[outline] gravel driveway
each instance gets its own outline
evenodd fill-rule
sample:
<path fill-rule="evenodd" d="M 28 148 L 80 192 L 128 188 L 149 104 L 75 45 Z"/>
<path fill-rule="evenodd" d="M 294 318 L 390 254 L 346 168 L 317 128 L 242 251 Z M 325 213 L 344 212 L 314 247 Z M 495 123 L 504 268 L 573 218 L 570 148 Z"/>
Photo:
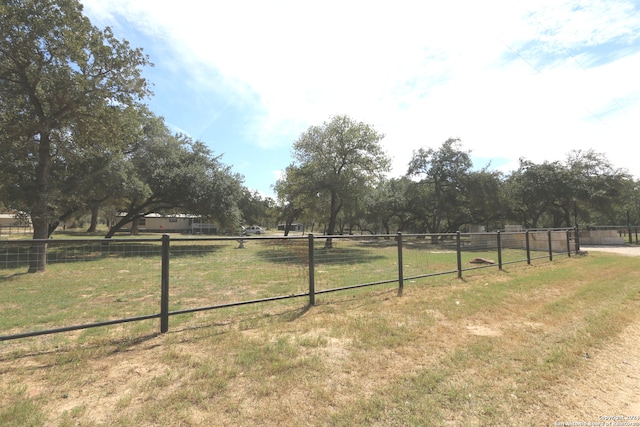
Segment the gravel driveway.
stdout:
<path fill-rule="evenodd" d="M 619 335 L 612 337 L 609 343 L 600 348 L 593 349 L 593 355 L 581 370 L 577 371 L 575 375 L 566 379 L 559 389 L 564 396 L 560 401 L 561 413 L 558 420 L 580 421 L 570 425 L 588 425 L 588 421 L 595 425 L 610 425 L 600 424 L 605 416 L 621 415 L 619 425 L 636 425 L 637 421 L 628 422 L 624 420 L 637 420 L 640 415 L 640 360 L 640 323 L 636 322 L 627 326 Z M 599 246 L 591 245 L 581 245 L 581 250 L 588 252 L 608 252 L 631 256 L 640 257 L 640 246 L 634 245 Z"/>
<path fill-rule="evenodd" d="M 581 251 L 591 252 L 597 252 L 595 251 L 604 252 L 610 252 L 630 256 L 640 256 L 640 246 L 624 245 L 606 246 L 608 245 L 580 245 Z"/>

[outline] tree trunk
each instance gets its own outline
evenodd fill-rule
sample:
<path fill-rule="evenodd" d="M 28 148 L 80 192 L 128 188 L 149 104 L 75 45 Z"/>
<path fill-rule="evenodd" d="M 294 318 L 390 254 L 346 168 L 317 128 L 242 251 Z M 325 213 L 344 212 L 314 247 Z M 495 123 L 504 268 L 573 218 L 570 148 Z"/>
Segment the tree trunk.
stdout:
<path fill-rule="evenodd" d="M 284 236 L 288 236 L 294 219 L 293 217 L 288 217 L 285 222 L 285 225 Z"/>
<path fill-rule="evenodd" d="M 95 232 L 97 228 L 98 216 L 99 210 L 99 206 L 94 204 L 91 208 L 91 217 L 90 226 L 87 230 L 87 233 Z"/>
<path fill-rule="evenodd" d="M 48 237 L 52 237 L 51 236 L 56 229 L 57 229 L 61 222 L 65 223 L 76 213 L 77 209 L 78 208 L 74 208 L 69 210 L 62 215 L 57 219 L 54 221 L 50 221 L 49 223 L 48 230 Z"/>
<path fill-rule="evenodd" d="M 47 244 L 45 241 L 34 241 L 31 246 L 29 256 L 29 268 L 28 272 L 31 273 L 44 272 L 46 268 L 47 252 L 46 254 Z M 32 219 L 33 229 L 34 230 L 33 237 L 34 240 L 47 240 L 49 227 L 48 220 L 40 218 Z"/>
<path fill-rule="evenodd" d="M 37 194 L 35 205 L 31 208 L 31 213 L 33 228 L 33 240 L 47 240 L 49 236 L 49 228 L 50 216 L 48 204 L 48 184 L 51 165 L 50 146 L 50 135 L 44 132 L 40 134 L 40 139 L 38 149 L 38 163 L 36 168 L 35 181 L 35 186 Z M 47 252 L 47 245 L 45 241 L 34 241 L 31 247 L 28 273 L 44 272 L 46 268 Z"/>
<path fill-rule="evenodd" d="M 333 190 L 331 194 L 330 217 L 327 232 L 326 234 L 330 236 L 335 234 L 335 229 L 337 221 L 337 216 L 340 210 L 341 205 L 338 201 L 337 194 Z M 326 239 L 325 245 L 325 249 L 332 249 L 332 240 L 330 237 Z"/>
<path fill-rule="evenodd" d="M 116 232 L 120 230 L 124 225 L 132 221 L 134 217 L 133 216 L 128 214 L 128 215 L 119 220 L 118 222 L 110 227 L 109 230 L 105 236 L 105 239 L 108 239 L 114 236 Z"/>
<path fill-rule="evenodd" d="M 390 230 L 389 221 L 385 220 L 383 222 L 382 220 L 382 225 L 385 231 L 385 234 L 389 235 L 390 234 Z M 387 239 L 389 239 L 389 237 L 384 238 Z"/>
<path fill-rule="evenodd" d="M 132 222 L 131 229 L 131 234 L 136 236 L 139 235 L 139 217 L 135 217 Z"/>

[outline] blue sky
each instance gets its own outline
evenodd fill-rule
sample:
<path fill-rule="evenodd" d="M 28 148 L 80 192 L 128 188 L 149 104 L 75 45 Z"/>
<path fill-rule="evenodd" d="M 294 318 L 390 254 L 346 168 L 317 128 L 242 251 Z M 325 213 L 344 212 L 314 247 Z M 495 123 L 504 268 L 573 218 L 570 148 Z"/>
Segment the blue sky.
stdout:
<path fill-rule="evenodd" d="M 637 154 L 640 124 L 640 2 L 619 0 L 457 1 L 309 1 L 127 0 L 82 0 L 86 14 L 97 27 L 111 26 L 117 37 L 129 40 L 134 47 L 142 47 L 156 66 L 145 71 L 155 94 L 147 103 L 171 127 L 206 143 L 232 170 L 245 176 L 245 185 L 269 197 L 280 173 L 291 161 L 291 145 L 309 126 L 321 124 L 335 114 L 345 114 L 370 124 L 386 136 L 382 142 L 394 165 L 390 177 L 404 174 L 414 149 L 440 146 L 448 137 L 459 137 L 478 169 L 485 166 L 507 172 L 517 169 L 519 157 L 537 162 L 564 160 L 570 151 L 591 149 L 605 154 L 612 163 L 640 179 L 640 159 Z"/>

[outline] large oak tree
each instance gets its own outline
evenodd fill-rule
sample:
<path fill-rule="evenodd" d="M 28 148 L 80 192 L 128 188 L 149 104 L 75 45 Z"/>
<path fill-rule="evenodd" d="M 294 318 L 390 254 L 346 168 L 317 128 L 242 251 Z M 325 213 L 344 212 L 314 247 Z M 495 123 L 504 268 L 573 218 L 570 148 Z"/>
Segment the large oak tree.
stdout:
<path fill-rule="evenodd" d="M 5 203 L 11 207 L 28 213 L 31 217 L 34 229 L 34 256 L 30 261 L 29 272 L 44 271 L 46 263 L 46 244 L 39 239 L 47 239 L 50 232 L 50 223 L 60 217 L 56 203 L 57 184 L 53 182 L 56 163 L 61 157 L 96 144 L 101 144 L 108 148 L 117 146 L 123 142 L 108 135 L 118 136 L 119 132 L 113 132 L 127 118 L 119 118 L 149 93 L 148 85 L 141 75 L 141 69 L 150 62 L 140 49 L 132 49 L 128 42 L 116 39 L 109 28 L 102 30 L 95 27 L 82 13 L 82 5 L 76 0 L 5 0 L 0 7 L 0 129 L 0 150 L 3 165 L 12 162 L 12 175 L 0 189 L 5 193 Z"/>
<path fill-rule="evenodd" d="M 421 177 L 419 193 L 423 196 L 423 201 L 419 203 L 423 212 L 422 222 L 426 232 L 434 233 L 458 231 L 459 227 L 470 220 L 469 216 L 467 186 L 472 164 L 469 152 L 461 150 L 461 140 L 454 138 L 449 138 L 437 150 L 432 148 L 421 148 L 415 151 L 410 161 L 407 175 Z"/>
<path fill-rule="evenodd" d="M 126 156 L 120 169 L 122 175 L 119 197 L 114 197 L 114 201 L 119 211 L 125 213 L 118 222 L 111 227 L 106 236 L 111 238 L 123 225 L 137 220 L 151 213 L 167 214 L 172 213 L 187 213 L 199 215 L 203 219 L 217 221 L 219 225 L 232 229 L 239 225 L 240 215 L 237 202 L 243 194 L 242 177 L 231 172 L 230 167 L 220 163 L 220 156 L 215 156 L 201 141 L 194 141 L 185 135 L 172 135 L 161 122 L 155 122 L 146 127 L 144 136 L 133 152 Z"/>
<path fill-rule="evenodd" d="M 328 206 L 326 235 L 335 234 L 338 215 L 344 205 L 365 187 L 375 185 L 383 173 L 388 171 L 390 162 L 380 143 L 384 135 L 376 131 L 371 125 L 356 121 L 345 115 L 337 115 L 321 125 L 308 128 L 293 145 L 293 154 L 294 162 L 286 169 L 286 182 L 281 183 L 282 194 L 296 195 L 296 201 L 308 204 L 314 198 L 326 201 Z M 326 247 L 331 247 L 331 239 L 327 239 Z"/>

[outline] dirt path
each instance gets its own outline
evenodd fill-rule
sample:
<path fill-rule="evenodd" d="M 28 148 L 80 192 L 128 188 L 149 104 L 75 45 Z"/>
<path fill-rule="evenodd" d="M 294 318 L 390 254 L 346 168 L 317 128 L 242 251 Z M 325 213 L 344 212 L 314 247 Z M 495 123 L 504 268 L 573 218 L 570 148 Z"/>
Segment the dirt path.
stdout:
<path fill-rule="evenodd" d="M 558 410 L 557 422 L 566 424 L 571 423 L 587 423 L 583 425 L 595 425 L 600 422 L 615 421 L 612 417 L 619 416 L 618 421 L 628 422 L 632 425 L 640 425 L 640 325 L 635 324 L 628 327 L 606 347 L 585 356 L 587 360 L 586 367 L 578 376 L 570 378 L 557 390 L 561 397 L 558 403 Z"/>
<path fill-rule="evenodd" d="M 640 257 L 640 246 L 629 246 L 623 245 L 625 246 L 580 246 L 581 250 L 588 252 L 590 251 L 599 252 L 608 252 L 615 253 L 623 255 L 632 256 L 636 256 Z"/>
<path fill-rule="evenodd" d="M 558 403 L 557 425 L 615 425 L 633 425 L 640 426 L 640 322 L 629 326 L 605 347 L 590 354 L 585 354 L 586 368 L 575 377 L 569 378 L 557 391 L 562 397 Z M 640 247 L 623 246 L 581 247 L 587 252 L 613 252 L 629 256 L 640 256 Z"/>

